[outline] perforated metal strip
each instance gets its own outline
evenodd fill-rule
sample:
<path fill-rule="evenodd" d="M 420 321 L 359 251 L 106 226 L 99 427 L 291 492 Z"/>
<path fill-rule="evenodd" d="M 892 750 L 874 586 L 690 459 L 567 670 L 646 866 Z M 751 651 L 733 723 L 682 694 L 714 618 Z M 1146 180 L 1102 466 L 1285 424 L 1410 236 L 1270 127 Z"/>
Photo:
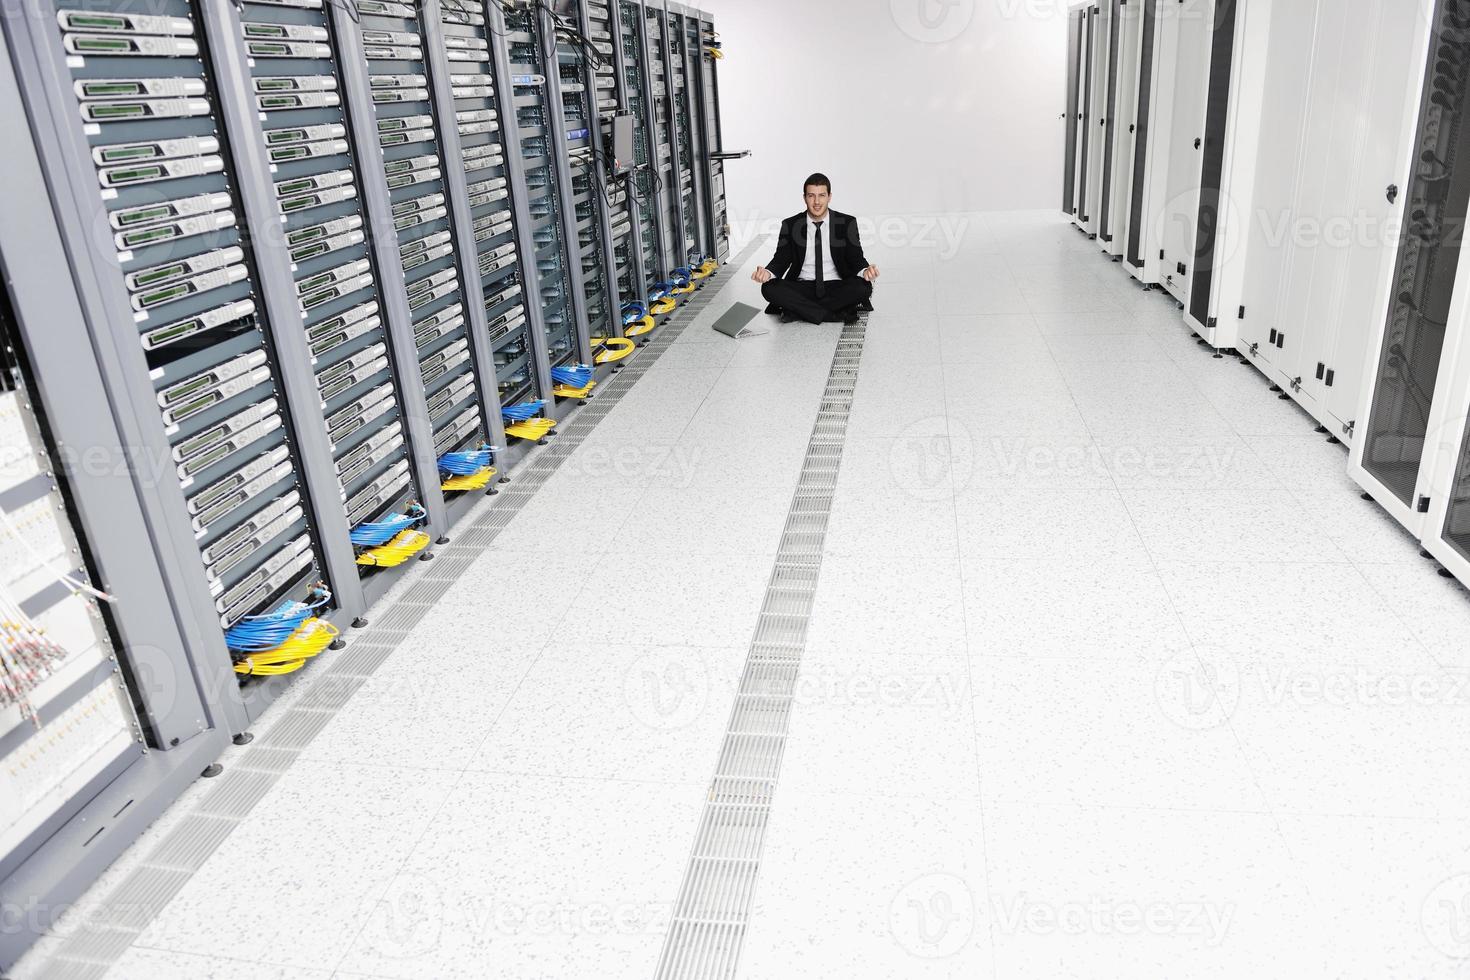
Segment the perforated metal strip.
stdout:
<path fill-rule="evenodd" d="M 514 473 L 515 483 L 454 530 L 454 541 L 440 549 L 412 587 L 309 683 L 309 688 L 221 775 L 211 789 L 103 899 L 105 925 L 84 922 L 41 963 L 39 975 L 49 980 L 99 980 L 287 770 L 337 712 L 393 652 L 594 428 L 723 289 L 730 271 L 738 269 L 755 251 L 754 242 L 706 281 L 634 357 L 598 391 L 598 395 L 560 427 L 553 444 L 532 454 Z"/>
<path fill-rule="evenodd" d="M 842 330 L 791 505 L 724 739 L 656 975 L 659 980 L 714 980 L 735 977 L 757 881 L 769 812 L 777 784 L 811 611 L 820 573 L 824 544 L 865 337 L 866 322 Z"/>

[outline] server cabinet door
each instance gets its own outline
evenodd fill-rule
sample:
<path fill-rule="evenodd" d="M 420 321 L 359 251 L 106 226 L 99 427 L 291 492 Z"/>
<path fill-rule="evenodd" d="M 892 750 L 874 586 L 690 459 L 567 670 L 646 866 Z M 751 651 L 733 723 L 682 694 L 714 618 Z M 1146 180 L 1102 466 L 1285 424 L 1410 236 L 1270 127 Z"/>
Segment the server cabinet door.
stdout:
<path fill-rule="evenodd" d="M 1457 66 L 1470 57 L 1470 42 L 1454 24 L 1470 14 L 1470 1 L 1440 0 L 1435 4 L 1416 116 L 1417 121 L 1401 193 L 1405 224 L 1388 283 L 1385 321 L 1376 355 L 1365 415 L 1367 428 L 1355 449 L 1352 474 L 1407 526 L 1417 531 L 1433 502 L 1421 465 L 1431 459 L 1425 449 L 1442 406 L 1435 406 L 1446 336 L 1459 281 L 1465 282 L 1463 230 L 1470 198 L 1470 126 L 1466 126 L 1466 77 Z"/>
<path fill-rule="evenodd" d="M 1079 100 L 1077 87 L 1079 82 L 1078 58 L 1080 54 L 1082 12 L 1070 11 L 1068 18 L 1068 45 L 1066 95 L 1066 109 L 1064 115 L 1064 167 L 1062 197 L 1062 212 L 1070 216 L 1075 213 L 1078 129 L 1079 125 Z"/>
<path fill-rule="evenodd" d="M 1210 61 L 1211 20 L 1207 13 L 1209 7 L 1200 0 L 1182 5 L 1174 15 L 1177 44 L 1173 85 L 1173 114 L 1170 137 L 1167 188 L 1161 214 L 1162 245 L 1164 254 L 1161 281 L 1167 290 L 1181 302 L 1187 301 L 1198 215 L 1206 102 L 1206 84 Z"/>

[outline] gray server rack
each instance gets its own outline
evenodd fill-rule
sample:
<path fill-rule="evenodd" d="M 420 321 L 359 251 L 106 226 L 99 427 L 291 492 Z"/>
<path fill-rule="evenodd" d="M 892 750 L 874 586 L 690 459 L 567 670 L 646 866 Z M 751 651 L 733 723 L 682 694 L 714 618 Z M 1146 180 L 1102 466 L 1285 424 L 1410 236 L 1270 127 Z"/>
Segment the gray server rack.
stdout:
<path fill-rule="evenodd" d="M 729 256 L 729 226 L 724 173 L 725 160 L 746 155 L 725 151 L 720 123 L 718 65 L 723 56 L 723 49 L 712 18 L 702 11 L 693 11 L 688 16 L 692 59 L 691 74 L 700 138 L 696 171 L 700 178 L 705 240 L 704 258 L 722 264 Z"/>
<path fill-rule="evenodd" d="M 574 260 L 581 270 L 589 333 L 592 338 L 621 337 L 621 304 L 613 242 L 613 212 L 621 206 L 609 181 L 609 167 L 604 130 L 611 127 L 610 119 L 620 108 L 613 62 L 608 0 L 573 0 L 565 28 L 558 32 L 556 47 L 565 124 L 567 132 L 566 152 L 570 171 L 570 206 L 568 213 L 574 229 L 568 239 L 575 243 Z"/>
<path fill-rule="evenodd" d="M 635 155 L 633 172 L 629 183 L 636 226 L 636 249 L 640 257 L 641 281 L 636 297 L 646 308 L 665 294 L 669 268 L 664 261 L 667 250 L 663 240 L 662 171 L 658 156 L 658 102 L 663 93 L 656 88 L 647 39 L 648 27 L 643 5 L 635 0 L 619 0 L 619 29 L 624 68 L 625 84 L 633 117 Z"/>
<path fill-rule="evenodd" d="M 31 714 L 0 696 L 0 766 L 56 744 L 71 754 L 52 784 L 9 782 L 0 802 L 0 900 L 13 909 L 63 908 L 289 686 L 307 656 L 282 664 L 241 636 L 289 601 L 315 653 L 361 617 L 394 579 L 389 567 L 428 550 L 479 498 L 446 463 L 484 456 L 503 472 L 579 401 L 554 405 L 553 365 L 615 360 L 630 347 L 592 347 L 589 326 L 613 342 L 622 332 L 625 301 L 678 300 L 673 277 L 692 249 L 722 249 L 723 180 L 717 180 L 718 98 L 705 58 L 710 20 L 629 1 L 585 0 L 577 23 L 606 63 L 586 75 L 597 102 L 564 103 L 559 68 L 581 62 L 545 5 L 459 0 L 157 0 L 146 13 L 115 0 L 42 0 L 0 18 L 0 121 L 16 143 L 7 154 L 8 220 L 0 229 L 1 435 L 26 442 L 37 472 L 0 473 L 0 534 L 23 532 L 44 557 L 59 543 L 67 561 L 6 580 L 27 616 L 46 621 L 67 651 L 28 693 Z M 624 176 L 597 162 L 607 112 L 633 113 L 636 160 Z M 38 930 L 0 931 L 0 967 L 14 962 Z M 364 536 L 401 528 L 413 544 L 388 557 Z M 101 462 L 55 454 L 70 445 L 97 448 Z M 599 205 L 596 223 L 576 222 L 588 203 Z M 568 160 L 586 148 L 590 167 Z"/>
<path fill-rule="evenodd" d="M 589 363 L 592 359 L 580 262 L 573 260 L 571 181 L 564 110 L 559 82 L 559 60 L 553 11 L 541 5 L 507 4 L 505 35 L 514 91 L 513 101 L 520 152 L 523 158 L 537 278 L 536 292 L 543 309 L 544 346 L 551 368 Z M 548 412 L 557 408 L 548 389 L 537 394 Z"/>

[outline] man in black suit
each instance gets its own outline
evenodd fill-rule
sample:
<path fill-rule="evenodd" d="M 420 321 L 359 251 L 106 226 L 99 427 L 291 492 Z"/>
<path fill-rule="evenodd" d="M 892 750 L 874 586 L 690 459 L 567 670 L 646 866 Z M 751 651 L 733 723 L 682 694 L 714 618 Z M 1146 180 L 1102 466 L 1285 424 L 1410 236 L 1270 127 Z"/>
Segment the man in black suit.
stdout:
<path fill-rule="evenodd" d="M 767 266 L 758 267 L 751 278 L 762 285 L 762 293 L 769 304 L 766 313 L 781 313 L 783 323 L 799 319 L 816 324 L 836 319 L 848 324 L 857 322 L 859 309 L 870 297 L 879 272 L 864 256 L 856 218 L 830 210 L 831 182 L 824 174 L 812 174 L 803 185 L 807 210 L 782 222 L 776 252 Z"/>

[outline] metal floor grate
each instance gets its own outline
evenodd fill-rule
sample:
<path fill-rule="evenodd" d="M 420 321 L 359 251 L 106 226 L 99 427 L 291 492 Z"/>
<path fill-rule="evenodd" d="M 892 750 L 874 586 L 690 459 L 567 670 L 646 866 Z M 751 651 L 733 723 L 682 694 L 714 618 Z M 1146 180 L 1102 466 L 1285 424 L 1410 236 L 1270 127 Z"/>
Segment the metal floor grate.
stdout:
<path fill-rule="evenodd" d="M 849 412 L 866 329 L 866 317 L 859 325 L 843 328 L 838 344 L 746 661 L 700 824 L 666 938 L 656 977 L 660 980 L 718 980 L 735 977 L 754 896 L 769 813 L 780 771 L 810 615 L 818 583 L 826 531 L 843 452 Z"/>
<path fill-rule="evenodd" d="M 554 445 L 539 449 L 514 472 L 515 483 L 454 530 L 454 541 L 440 548 L 401 601 L 375 615 L 376 623 L 350 640 L 350 646 L 309 680 L 309 687 L 269 725 L 248 751 L 232 762 L 188 815 L 175 825 L 102 900 L 107 909 L 129 909 L 126 921 L 97 926 L 83 923 L 41 963 L 36 975 L 47 980 L 100 980 L 168 902 L 263 797 L 363 682 L 379 668 L 533 495 L 595 427 L 569 424 L 559 428 Z M 715 298 L 729 281 L 727 273 L 739 268 L 755 250 L 754 242 L 720 269 L 701 290 L 679 307 L 649 345 L 640 349 L 630 365 L 603 384 L 588 407 L 570 418 L 598 422 Z"/>

